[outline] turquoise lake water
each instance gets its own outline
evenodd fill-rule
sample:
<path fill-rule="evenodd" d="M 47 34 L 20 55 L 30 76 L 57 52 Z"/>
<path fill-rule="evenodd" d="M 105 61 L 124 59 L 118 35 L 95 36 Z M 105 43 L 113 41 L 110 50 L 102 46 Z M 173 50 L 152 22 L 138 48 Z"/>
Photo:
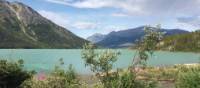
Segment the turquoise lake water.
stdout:
<path fill-rule="evenodd" d="M 76 70 L 78 72 L 84 74 L 90 73 L 90 69 L 86 67 L 85 66 L 83 61 L 81 58 L 81 50 L 79 49 L 1 49 L 0 52 L 0 57 L 1 59 L 5 59 L 13 61 L 15 61 L 19 59 L 23 59 L 25 64 L 25 69 L 31 70 L 35 70 L 38 72 L 47 72 L 53 69 L 55 65 L 58 65 L 59 63 L 59 59 L 62 57 L 65 63 L 65 66 L 69 66 L 67 65 L 72 64 Z M 157 51 L 148 61 L 148 65 L 153 66 L 157 66 L 168 65 L 166 66 L 177 64 L 192 63 L 196 63 L 200 61 L 200 54 L 194 53 L 173 52 L 171 52 Z M 125 49 L 119 49 L 114 51 L 120 51 L 121 53 L 118 60 L 114 66 L 114 68 L 125 68 L 131 65 L 132 61 L 133 56 L 134 58 L 135 52 L 136 51 Z"/>

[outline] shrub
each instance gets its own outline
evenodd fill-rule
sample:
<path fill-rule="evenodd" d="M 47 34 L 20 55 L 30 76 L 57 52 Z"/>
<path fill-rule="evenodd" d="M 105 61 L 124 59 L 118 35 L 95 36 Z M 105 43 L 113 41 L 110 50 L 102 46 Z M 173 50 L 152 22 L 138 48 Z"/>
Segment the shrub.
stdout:
<path fill-rule="evenodd" d="M 191 67 L 189 68 L 185 67 L 181 67 L 181 69 L 179 69 L 179 71 L 176 82 L 176 88 L 200 88 L 200 66 L 194 66 L 196 67 Z"/>
<path fill-rule="evenodd" d="M 80 88 L 80 87 L 82 88 L 80 82 L 79 84 L 79 79 L 78 81 L 76 73 L 73 67 L 71 66 L 73 65 L 70 65 L 67 70 L 64 70 L 62 69 L 58 66 L 55 67 L 55 70 L 48 75 L 46 75 L 44 79 L 41 80 L 36 77 L 32 77 L 31 79 L 25 81 L 21 86 L 21 88 Z"/>
<path fill-rule="evenodd" d="M 23 70 L 23 60 L 19 60 L 18 62 L 9 62 L 6 60 L 0 60 L 0 88 L 16 88 L 27 79 L 28 79 L 32 76 L 33 72 L 30 72 Z"/>
<path fill-rule="evenodd" d="M 114 85 L 118 76 L 118 74 L 114 74 L 110 73 L 113 67 L 113 63 L 117 61 L 117 57 L 119 54 L 118 52 L 114 52 L 110 50 L 107 50 L 101 53 L 95 52 L 95 50 L 93 49 L 95 49 L 94 45 L 90 44 L 85 44 L 85 46 L 83 47 L 82 56 L 83 60 L 84 58 L 85 64 L 85 65 L 90 67 L 91 69 L 91 71 L 95 72 L 100 75 L 97 75 L 97 76 L 100 80 L 104 86 L 105 88 L 109 88 L 113 83 Z"/>
<path fill-rule="evenodd" d="M 135 87 L 141 84 L 136 82 L 135 78 L 136 80 L 136 75 L 132 73 L 127 72 L 123 73 L 120 77 L 120 85 L 119 83 L 120 87 L 130 88 L 134 88 L 132 87 L 137 88 Z M 135 86 L 135 81 L 137 84 Z"/>
<path fill-rule="evenodd" d="M 100 80 L 101 83 L 99 83 L 93 87 L 96 88 L 154 88 L 156 85 L 154 81 L 149 80 L 145 81 L 137 80 L 136 77 L 136 73 L 129 70 L 125 71 L 126 72 L 121 71 L 111 72 L 111 71 L 113 68 L 113 63 L 117 61 L 117 57 L 119 54 L 119 53 L 107 50 L 101 53 L 95 52 L 94 47 L 92 44 L 86 44 L 83 49 L 82 54 L 82 58 L 84 59 L 85 63 L 85 65 L 90 67 L 93 72 L 96 72 L 97 75 L 96 75 Z"/>
<path fill-rule="evenodd" d="M 140 80 L 135 77 L 137 77 L 136 73 L 129 71 L 124 73 L 120 76 L 119 85 L 118 84 L 119 88 L 156 88 L 157 86 L 157 81 L 151 79 L 151 78 L 147 80 Z"/>
<path fill-rule="evenodd" d="M 61 69 L 58 67 L 57 66 L 53 72 L 52 72 L 50 76 L 62 79 L 62 81 L 63 83 L 64 81 L 63 86 L 67 86 L 65 87 L 60 87 L 63 88 L 68 88 L 70 85 L 70 88 L 75 88 L 73 87 L 78 88 L 80 84 L 78 78 L 77 79 L 77 74 L 74 69 L 72 65 L 70 64 L 67 70 L 66 71 L 62 69 Z"/>
<path fill-rule="evenodd" d="M 145 32 L 144 38 L 143 36 L 142 39 L 139 41 L 138 42 L 136 45 L 137 53 L 136 52 L 137 57 L 136 59 L 136 55 L 133 59 L 134 59 L 133 62 L 133 68 L 135 65 L 142 66 L 144 68 L 148 67 L 147 66 L 146 60 L 147 61 L 149 57 L 149 55 L 153 55 L 154 51 L 158 49 L 159 43 L 163 38 L 164 33 L 160 31 L 161 27 L 160 29 L 160 25 L 157 25 L 157 27 L 153 27 L 147 26 L 144 28 Z"/>

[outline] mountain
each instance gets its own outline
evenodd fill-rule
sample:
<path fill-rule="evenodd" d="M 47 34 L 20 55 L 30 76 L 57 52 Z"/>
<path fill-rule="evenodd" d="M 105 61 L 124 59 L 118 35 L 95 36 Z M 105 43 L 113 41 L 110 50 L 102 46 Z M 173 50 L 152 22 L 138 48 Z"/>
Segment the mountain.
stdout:
<path fill-rule="evenodd" d="M 80 48 L 87 41 L 75 35 L 71 32 L 64 28 L 59 26 L 47 19 L 43 17 L 31 8 L 30 7 L 18 2 L 8 2 L 5 0 L 0 0 L 0 48 Z"/>
<path fill-rule="evenodd" d="M 102 40 L 96 43 L 97 45 L 108 48 L 119 48 L 128 47 L 134 44 L 135 41 L 139 39 L 145 35 L 145 33 L 143 29 L 144 29 L 144 26 L 140 26 L 142 27 L 139 27 L 131 29 L 118 31 L 114 31 L 105 36 L 106 37 Z M 188 31 L 186 31 L 179 29 L 161 29 L 161 31 L 166 33 L 166 35 L 170 36 L 168 35 L 172 35 L 179 34 L 188 33 Z"/>
<path fill-rule="evenodd" d="M 160 49 L 164 50 L 177 51 L 184 51 L 189 52 L 187 51 L 192 52 L 190 51 L 195 52 L 200 52 L 200 31 L 195 31 L 197 32 L 187 33 L 189 34 L 184 34 L 169 36 L 165 38 L 164 39 L 160 44 Z"/>
<path fill-rule="evenodd" d="M 93 43 L 96 43 L 102 41 L 105 37 L 105 35 L 98 33 L 97 33 L 93 35 L 88 37 L 87 40 Z"/>

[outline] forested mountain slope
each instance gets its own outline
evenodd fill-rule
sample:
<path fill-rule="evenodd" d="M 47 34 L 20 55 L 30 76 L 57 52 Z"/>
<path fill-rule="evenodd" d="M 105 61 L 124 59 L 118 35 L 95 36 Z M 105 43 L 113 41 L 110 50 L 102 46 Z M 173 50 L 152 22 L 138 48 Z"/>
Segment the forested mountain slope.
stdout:
<path fill-rule="evenodd" d="M 84 43 L 89 41 L 87 41 L 75 35 L 71 32 L 64 28 L 59 26 L 47 19 L 43 17 L 31 8 L 21 3 L 17 2 L 8 2 L 4 0 L 0 0 L 0 48 L 81 48 Z"/>

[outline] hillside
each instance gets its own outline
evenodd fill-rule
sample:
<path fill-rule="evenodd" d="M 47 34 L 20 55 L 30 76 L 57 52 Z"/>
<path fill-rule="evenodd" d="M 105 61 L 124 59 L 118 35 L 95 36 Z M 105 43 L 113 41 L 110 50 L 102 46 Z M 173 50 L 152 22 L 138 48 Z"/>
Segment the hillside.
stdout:
<path fill-rule="evenodd" d="M 59 26 L 47 19 L 43 17 L 31 8 L 30 7 L 18 2 L 8 2 L 4 0 L 0 0 L 0 48 L 80 48 L 87 41 L 75 35 L 71 32 L 64 28 Z"/>
<path fill-rule="evenodd" d="M 132 46 L 136 40 L 141 39 L 141 36 L 142 38 L 145 34 L 144 29 L 143 31 L 144 27 L 145 26 L 140 26 L 142 27 L 139 27 L 131 29 L 114 32 L 116 31 L 114 31 L 106 35 L 105 38 L 98 42 L 96 44 L 103 47 L 110 48 L 126 48 Z M 188 31 L 186 31 L 179 29 L 161 29 L 161 31 L 167 33 L 164 35 L 168 36 L 170 35 L 181 34 L 188 33 Z"/>
<path fill-rule="evenodd" d="M 200 31 L 196 31 L 196 32 L 189 33 L 187 34 L 183 34 L 171 36 L 167 37 L 162 41 L 160 45 L 162 46 L 160 48 L 164 50 L 177 51 L 184 51 L 188 52 L 189 51 L 196 52 L 200 52 Z"/>
<path fill-rule="evenodd" d="M 101 33 L 97 33 L 93 35 L 88 37 L 87 40 L 92 42 L 95 43 L 102 41 L 105 37 L 107 35 L 99 34 Z"/>

